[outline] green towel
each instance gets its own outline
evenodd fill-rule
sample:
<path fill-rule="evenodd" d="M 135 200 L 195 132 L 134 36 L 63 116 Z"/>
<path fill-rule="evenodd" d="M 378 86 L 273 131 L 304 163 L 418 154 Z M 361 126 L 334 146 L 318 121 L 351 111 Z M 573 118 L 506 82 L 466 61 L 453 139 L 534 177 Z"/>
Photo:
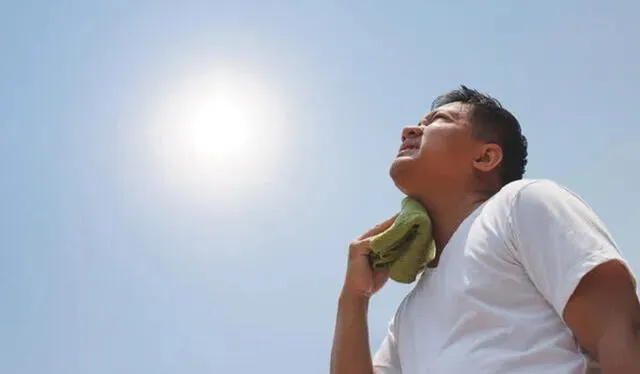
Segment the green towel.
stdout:
<path fill-rule="evenodd" d="M 374 269 L 388 268 L 391 279 L 401 283 L 412 283 L 428 263 L 432 261 L 436 255 L 435 243 L 432 237 L 432 225 L 430 217 L 420 203 L 406 196 L 402 201 L 401 210 L 391 227 L 385 231 L 373 237 L 371 243 L 371 250 L 369 257 L 371 264 Z"/>

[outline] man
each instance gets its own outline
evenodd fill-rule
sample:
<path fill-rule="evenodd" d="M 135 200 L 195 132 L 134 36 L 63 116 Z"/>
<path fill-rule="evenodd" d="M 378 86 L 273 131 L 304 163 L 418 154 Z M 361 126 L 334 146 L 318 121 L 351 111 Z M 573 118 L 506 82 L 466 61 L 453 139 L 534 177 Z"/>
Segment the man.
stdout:
<path fill-rule="evenodd" d="M 527 142 L 515 117 L 492 98 L 463 86 L 436 99 L 429 114 L 419 124 L 403 129 L 401 148 L 391 167 L 391 177 L 402 192 L 420 201 L 432 217 L 438 254 L 397 309 L 381 346 L 372 360 L 368 337 L 367 315 L 370 297 L 383 286 L 389 276 L 383 271 L 372 271 L 367 260 L 369 238 L 389 227 L 394 217 L 370 230 L 350 245 L 345 281 L 339 298 L 337 320 L 331 360 L 331 373 L 336 374 L 418 374 L 507 373 L 584 374 L 588 365 L 580 347 L 598 360 L 604 374 L 640 374 L 640 306 L 635 291 L 635 279 L 603 224 L 589 207 L 576 195 L 550 180 L 522 180 L 527 158 Z"/>

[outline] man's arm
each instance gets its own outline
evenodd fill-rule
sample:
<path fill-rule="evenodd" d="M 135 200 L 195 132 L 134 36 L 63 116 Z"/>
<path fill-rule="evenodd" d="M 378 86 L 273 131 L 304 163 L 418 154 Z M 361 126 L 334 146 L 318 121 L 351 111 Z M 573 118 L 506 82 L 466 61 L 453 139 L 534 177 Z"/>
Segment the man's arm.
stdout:
<path fill-rule="evenodd" d="M 367 318 L 370 297 L 382 287 L 388 279 L 388 272 L 384 270 L 372 270 L 369 264 L 368 255 L 370 248 L 369 242 L 371 237 L 388 229 L 395 220 L 395 216 L 365 233 L 350 245 L 346 277 L 339 300 L 337 316 L 330 366 L 330 373 L 335 374 L 378 374 L 397 373 L 394 347 L 388 336 L 379 353 L 379 359 L 375 370 L 372 361 L 370 350 Z"/>
<path fill-rule="evenodd" d="M 640 339 L 637 332 L 640 325 L 640 307 L 636 293 L 633 275 L 604 225 L 595 214 L 578 196 L 550 181 L 541 181 L 530 184 L 521 190 L 512 208 L 513 239 L 516 257 L 522 264 L 535 286 L 553 307 L 576 337 L 578 344 L 589 351 L 599 361 L 603 374 L 640 373 Z"/>
<path fill-rule="evenodd" d="M 338 310 L 335 331 L 331 360 L 331 374 L 349 374 L 354 373 L 369 374 L 373 374 L 373 369 L 370 351 L 367 317 L 369 300 L 362 297 L 359 297 L 343 293 L 340 297 L 338 304 Z"/>
<path fill-rule="evenodd" d="M 604 374 L 615 373 L 640 373 L 640 304 L 636 295 L 632 279 L 625 267 L 616 261 L 611 261 L 595 268 L 584 277 L 570 299 L 564 311 L 564 318 L 568 326 L 574 333 L 580 345 L 586 349 L 597 359 Z"/>

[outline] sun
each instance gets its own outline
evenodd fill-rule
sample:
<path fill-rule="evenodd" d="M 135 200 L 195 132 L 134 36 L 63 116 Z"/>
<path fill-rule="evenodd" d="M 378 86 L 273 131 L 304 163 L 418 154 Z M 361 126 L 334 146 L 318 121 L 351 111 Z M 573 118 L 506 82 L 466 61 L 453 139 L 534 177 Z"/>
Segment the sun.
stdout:
<path fill-rule="evenodd" d="M 283 105 L 277 90 L 263 79 L 235 69 L 216 69 L 207 74 L 196 75 L 170 90 L 155 107 L 155 115 L 149 130 L 148 142 L 151 146 L 155 168 L 165 185 L 172 187 L 181 194 L 196 197 L 212 197 L 227 201 L 243 192 L 255 191 L 264 180 L 272 178 L 279 166 L 286 136 Z"/>
<path fill-rule="evenodd" d="M 237 92 L 236 88 L 225 85 L 217 85 L 212 92 L 192 101 L 193 105 L 185 119 L 184 125 L 177 138 L 184 153 L 191 155 L 192 161 L 204 167 L 222 168 L 226 166 L 240 167 L 255 155 L 249 151 L 252 144 L 251 119 L 253 115 L 262 115 L 258 113 L 251 113 L 260 103 L 256 102 L 256 98 L 252 97 L 247 93 Z"/>

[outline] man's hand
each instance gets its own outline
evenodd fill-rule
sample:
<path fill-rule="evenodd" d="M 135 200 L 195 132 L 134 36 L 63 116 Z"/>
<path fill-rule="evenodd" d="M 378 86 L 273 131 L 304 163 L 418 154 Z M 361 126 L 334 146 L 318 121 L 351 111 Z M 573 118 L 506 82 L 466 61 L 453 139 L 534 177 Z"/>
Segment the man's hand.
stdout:
<path fill-rule="evenodd" d="M 368 298 L 380 289 L 385 284 L 389 277 L 388 270 L 384 269 L 380 270 L 373 270 L 370 265 L 368 257 L 370 250 L 371 238 L 378 234 L 383 232 L 389 228 L 393 223 L 397 216 L 397 214 L 384 222 L 374 227 L 359 237 L 350 244 L 349 251 L 346 277 L 342 293 L 343 297 L 357 297 Z"/>
<path fill-rule="evenodd" d="M 368 259 L 371 237 L 388 229 L 397 217 L 395 216 L 370 230 L 350 244 L 346 276 L 338 305 L 338 311 L 331 360 L 330 369 L 332 374 L 373 374 L 373 368 L 370 350 L 367 321 L 368 305 L 369 298 L 382 287 L 388 278 L 388 270 L 372 270 Z"/>

